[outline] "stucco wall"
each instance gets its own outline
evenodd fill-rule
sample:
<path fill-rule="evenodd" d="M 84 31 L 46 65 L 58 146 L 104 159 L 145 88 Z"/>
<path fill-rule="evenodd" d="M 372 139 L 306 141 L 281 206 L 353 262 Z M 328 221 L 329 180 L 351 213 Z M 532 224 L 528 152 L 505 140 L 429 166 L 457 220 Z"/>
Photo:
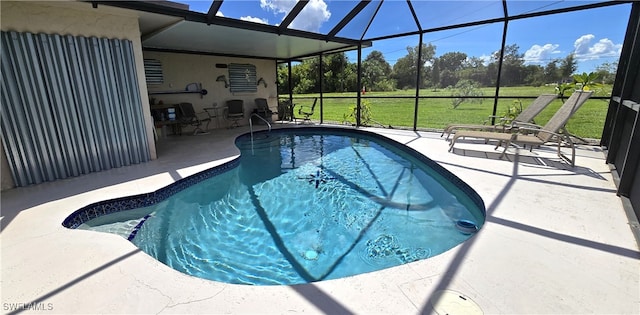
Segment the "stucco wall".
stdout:
<path fill-rule="evenodd" d="M 182 102 L 188 102 L 193 104 L 196 111 L 200 111 L 205 107 L 212 107 L 215 103 L 219 108 L 224 107 L 227 100 L 236 99 L 244 99 L 245 115 L 247 119 L 241 120 L 240 125 L 248 125 L 248 118 L 251 112 L 255 107 L 254 98 L 266 98 L 271 109 L 275 112 L 277 107 L 276 65 L 275 61 L 251 59 L 187 54 L 145 51 L 143 56 L 146 58 L 159 60 L 162 65 L 164 80 L 164 84 L 148 84 L 149 93 L 156 91 L 175 91 L 184 90 L 189 83 L 201 83 L 203 89 L 207 90 L 207 95 L 202 96 L 198 94 L 172 94 L 150 95 L 157 102 L 161 101 L 165 104 L 174 104 Z M 225 75 L 228 83 L 228 68 L 216 68 L 216 64 L 229 64 L 231 63 L 252 64 L 256 66 L 257 78 L 263 78 L 267 84 L 266 88 L 261 82 L 257 87 L 257 93 L 231 93 L 229 89 L 225 87 L 223 82 L 216 82 L 216 78 L 221 75 Z M 225 127 L 225 121 L 221 118 L 219 127 Z M 216 128 L 213 123 L 210 127 Z"/>
<path fill-rule="evenodd" d="M 0 2 L 0 23 L 2 31 L 10 31 L 96 37 L 114 38 L 131 40 L 133 44 L 137 72 L 143 109 L 149 142 L 150 154 L 152 159 L 156 159 L 156 152 L 154 139 L 144 72 L 142 49 L 137 15 L 133 12 L 105 6 L 93 8 L 91 4 L 72 1 L 44 1 L 40 2 L 30 1 L 4 1 Z M 3 158 L 0 165 L 2 190 L 14 187 L 8 164 L 4 158 L 5 154 L 3 149 L 1 151 Z"/>

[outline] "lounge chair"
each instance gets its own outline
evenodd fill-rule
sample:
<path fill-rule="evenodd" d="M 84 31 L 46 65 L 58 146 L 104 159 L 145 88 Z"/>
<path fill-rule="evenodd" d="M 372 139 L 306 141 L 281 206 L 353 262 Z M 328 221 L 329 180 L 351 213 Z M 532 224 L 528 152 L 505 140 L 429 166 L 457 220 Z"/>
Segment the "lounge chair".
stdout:
<path fill-rule="evenodd" d="M 557 98 L 557 94 L 543 94 L 538 97 L 516 117 L 513 120 L 513 122 L 523 122 L 528 123 L 533 122 L 534 118 L 554 100 Z M 451 124 L 446 127 L 442 133 L 441 137 L 446 134 L 446 140 L 448 140 L 451 133 L 459 129 L 472 130 L 506 131 L 510 128 L 511 124 L 506 124 L 508 123 L 504 117 L 490 116 L 488 118 L 500 118 L 501 120 L 498 124 L 494 125 L 466 124 Z"/>
<path fill-rule="evenodd" d="M 516 123 L 514 128 L 511 133 L 494 132 L 486 131 L 463 130 L 456 132 L 451 141 L 449 151 L 452 151 L 458 138 L 478 138 L 488 140 L 498 140 L 498 146 L 504 144 L 504 149 L 500 157 L 501 159 L 505 154 L 507 149 L 512 144 L 530 145 L 531 148 L 549 143 L 554 143 L 557 147 L 557 153 L 560 158 L 571 163 L 571 166 L 575 166 L 575 146 L 569 134 L 565 129 L 565 125 L 571 117 L 591 96 L 593 92 L 575 91 L 551 118 L 544 127 L 540 127 L 532 124 L 520 123 Z M 563 143 L 571 147 L 572 151 L 571 159 L 567 158 L 561 151 L 561 147 Z"/>

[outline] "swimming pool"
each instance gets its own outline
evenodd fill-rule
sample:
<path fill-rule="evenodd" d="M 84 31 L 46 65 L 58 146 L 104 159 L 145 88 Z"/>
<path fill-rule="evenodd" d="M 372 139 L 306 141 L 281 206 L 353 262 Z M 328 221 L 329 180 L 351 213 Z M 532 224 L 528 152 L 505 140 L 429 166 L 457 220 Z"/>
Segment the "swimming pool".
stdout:
<path fill-rule="evenodd" d="M 333 128 L 289 128 L 255 133 L 252 141 L 250 135 L 240 136 L 236 141 L 242 157 L 217 168 L 194 175 L 157 192 L 105 202 L 78 210 L 62 224 L 69 227 L 116 233 L 130 240 L 145 252 L 176 270 L 202 278 L 231 283 L 266 285 L 304 283 L 344 277 L 378 270 L 430 257 L 452 248 L 468 239 L 484 223 L 484 205 L 476 193 L 459 179 L 435 163 L 409 148 L 377 135 L 362 131 Z M 466 222 L 473 230 L 462 230 L 460 222 Z"/>

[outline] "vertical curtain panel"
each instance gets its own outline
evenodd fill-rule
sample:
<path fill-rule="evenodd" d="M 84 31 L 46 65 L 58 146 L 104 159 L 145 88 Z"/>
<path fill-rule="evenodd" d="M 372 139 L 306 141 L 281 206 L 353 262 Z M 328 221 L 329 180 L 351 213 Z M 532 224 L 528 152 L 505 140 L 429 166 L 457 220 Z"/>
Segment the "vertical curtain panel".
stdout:
<path fill-rule="evenodd" d="M 2 32 L 1 41 L 1 123 L 3 144 L 16 186 L 25 186 L 148 161 L 150 157 L 136 73 L 132 42 L 127 40 L 10 32 Z"/>

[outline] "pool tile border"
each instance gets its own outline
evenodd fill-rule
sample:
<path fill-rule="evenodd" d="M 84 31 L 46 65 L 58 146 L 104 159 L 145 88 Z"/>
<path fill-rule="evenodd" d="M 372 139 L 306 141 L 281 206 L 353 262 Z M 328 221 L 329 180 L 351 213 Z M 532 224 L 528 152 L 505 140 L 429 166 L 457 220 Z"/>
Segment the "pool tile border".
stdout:
<path fill-rule="evenodd" d="M 62 222 L 63 226 L 71 229 L 75 229 L 86 222 L 101 216 L 117 212 L 150 206 L 160 202 L 177 193 L 193 185 L 215 176 L 222 174 L 238 166 L 240 162 L 239 157 L 223 164 L 197 173 L 179 180 L 165 187 L 159 189 L 153 192 L 142 194 L 129 196 L 97 202 L 81 208 L 75 211 Z"/>

